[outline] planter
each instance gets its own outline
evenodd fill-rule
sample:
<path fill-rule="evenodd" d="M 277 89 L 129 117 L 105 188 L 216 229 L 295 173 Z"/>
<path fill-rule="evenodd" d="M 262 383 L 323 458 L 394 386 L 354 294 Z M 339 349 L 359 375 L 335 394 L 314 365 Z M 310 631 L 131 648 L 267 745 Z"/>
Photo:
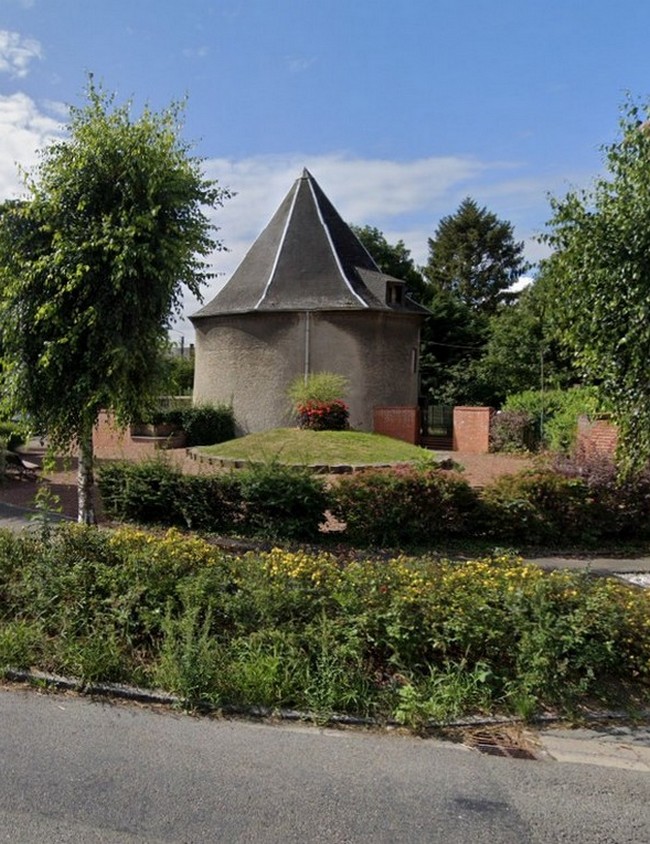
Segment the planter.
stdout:
<path fill-rule="evenodd" d="M 151 423 L 138 423 L 131 426 L 130 435 L 132 439 L 140 441 L 144 440 L 149 441 L 153 441 L 156 448 L 183 448 L 186 442 L 186 435 L 184 431 L 175 426 L 168 423 L 153 424 Z"/>

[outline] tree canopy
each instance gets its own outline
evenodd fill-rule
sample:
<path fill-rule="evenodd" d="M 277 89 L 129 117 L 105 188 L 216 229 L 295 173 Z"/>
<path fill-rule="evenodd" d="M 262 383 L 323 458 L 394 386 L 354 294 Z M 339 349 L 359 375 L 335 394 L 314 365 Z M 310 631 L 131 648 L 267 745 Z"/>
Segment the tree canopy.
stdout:
<path fill-rule="evenodd" d="M 512 223 L 501 220 L 486 208 L 480 208 L 474 200 L 466 197 L 455 213 L 442 218 L 433 237 L 428 239 L 429 257 L 424 274 L 433 292 L 444 291 L 455 295 L 470 308 L 485 314 L 494 313 L 500 304 L 514 301 L 517 295 L 509 289 L 529 267 L 523 256 L 524 243 L 515 241 Z"/>
<path fill-rule="evenodd" d="M 0 215 L 0 327 L 3 355 L 5 398 L 13 409 L 25 412 L 58 445 L 80 445 L 80 467 L 92 472 L 91 434 L 101 409 L 109 410 L 124 424 L 138 418 L 156 393 L 159 355 L 167 342 L 166 329 L 172 316 L 180 311 L 184 287 L 199 298 L 202 284 L 210 274 L 204 258 L 220 246 L 204 209 L 221 205 L 229 193 L 201 175 L 201 161 L 189 155 L 189 146 L 180 137 L 182 109 L 176 104 L 157 114 L 147 108 L 133 120 L 130 104 L 116 106 L 114 98 L 95 86 L 90 77 L 85 105 L 71 109 L 67 137 L 43 149 L 39 164 L 26 180 L 27 196 L 22 202 L 5 204 Z M 80 519 L 93 520 L 87 500 L 88 477 L 80 485 Z"/>
<path fill-rule="evenodd" d="M 547 265 L 554 282 L 554 295 L 564 340 L 572 351 L 577 365 L 588 380 L 599 385 L 612 407 L 618 422 L 620 455 L 628 469 L 638 469 L 650 460 L 650 380 L 648 374 L 650 355 L 650 168 L 650 102 L 638 104 L 629 99 L 622 108 L 619 138 L 603 148 L 606 174 L 598 178 L 590 189 L 570 191 L 563 199 L 553 199 L 547 241 L 555 250 Z"/>
<path fill-rule="evenodd" d="M 367 225 L 363 226 L 350 225 L 350 227 L 383 273 L 406 282 L 407 292 L 417 301 L 421 301 L 425 295 L 426 285 L 421 273 L 416 267 L 410 253 L 402 239 L 398 240 L 396 244 L 390 244 L 383 233 L 378 228 Z"/>

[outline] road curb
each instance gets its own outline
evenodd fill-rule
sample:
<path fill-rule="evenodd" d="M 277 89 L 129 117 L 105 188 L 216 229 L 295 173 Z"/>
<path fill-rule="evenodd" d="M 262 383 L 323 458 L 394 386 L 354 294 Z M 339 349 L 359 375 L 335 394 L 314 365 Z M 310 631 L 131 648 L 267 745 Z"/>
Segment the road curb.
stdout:
<path fill-rule="evenodd" d="M 162 691 L 114 683 L 85 683 L 80 680 L 37 670 L 24 670 L 7 667 L 3 673 L 4 679 L 33 686 L 42 686 L 62 691 L 72 691 L 84 695 L 120 699 L 139 703 L 163 705 L 172 708 L 184 708 L 202 712 L 258 719 L 278 719 L 282 721 L 358 727 L 396 728 L 404 726 L 393 719 L 382 720 L 344 714 L 322 714 L 295 710 L 256 706 L 215 705 L 203 702 L 196 704 L 176 695 Z M 428 721 L 423 726 L 424 732 L 448 728 L 471 728 L 528 724 L 534 726 L 546 726 L 566 722 L 566 717 L 545 713 L 527 721 L 520 716 L 467 716 L 446 721 Z M 582 714 L 581 719 L 588 723 L 601 722 L 631 721 L 650 724 L 650 708 L 633 714 L 622 710 L 597 710 Z"/>

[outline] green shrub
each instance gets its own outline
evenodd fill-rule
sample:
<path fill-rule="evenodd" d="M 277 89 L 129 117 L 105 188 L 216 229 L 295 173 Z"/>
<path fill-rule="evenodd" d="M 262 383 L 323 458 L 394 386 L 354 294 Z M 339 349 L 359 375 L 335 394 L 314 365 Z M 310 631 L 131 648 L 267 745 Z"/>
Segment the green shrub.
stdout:
<path fill-rule="evenodd" d="M 122 461 L 106 463 L 101 466 L 98 475 L 98 484 L 102 499 L 105 514 L 110 518 L 122 521 L 130 521 L 168 525 L 182 524 L 177 505 L 179 499 L 182 474 L 178 469 L 161 459 L 153 459 L 137 463 Z"/>
<path fill-rule="evenodd" d="M 19 423 L 12 421 L 0 421 L 0 437 L 4 442 L 4 448 L 13 451 L 19 446 L 25 442 L 26 433 L 23 426 Z"/>
<path fill-rule="evenodd" d="M 613 456 L 600 454 L 574 454 L 570 456 L 559 455 L 554 461 L 552 469 L 564 477 L 581 480 L 587 487 L 599 536 L 610 539 L 647 539 L 650 535 L 650 466 L 638 474 L 624 474 L 617 465 Z"/>
<path fill-rule="evenodd" d="M 98 481 L 106 516 L 117 520 L 182 527 L 212 532 L 231 532 L 275 538 L 312 538 L 317 534 L 327 508 L 327 498 L 322 480 L 304 468 L 276 463 L 253 465 L 248 469 L 226 474 L 188 476 L 161 459 L 139 463 L 115 462 L 101 466 Z"/>
<path fill-rule="evenodd" d="M 502 476 L 482 491 L 482 521 L 486 534 L 495 539 L 525 543 L 546 543 L 591 541 L 598 535 L 596 515 L 586 484 L 580 478 L 569 478 L 547 470 L 528 470 L 517 474 Z"/>
<path fill-rule="evenodd" d="M 186 446 L 210 445 L 234 439 L 235 435 L 235 426 L 232 406 L 222 405 L 197 404 L 182 411 L 182 423 L 187 439 Z"/>
<path fill-rule="evenodd" d="M 602 409 L 597 387 L 575 387 L 567 390 L 552 390 L 544 391 L 530 390 L 509 396 L 503 407 L 503 411 L 520 411 L 528 413 L 532 419 L 532 427 L 536 444 L 553 451 L 569 451 L 575 441 L 578 418 L 582 415 L 592 415 Z"/>
<path fill-rule="evenodd" d="M 193 406 L 181 401 L 172 399 L 165 406 L 161 406 L 150 413 L 144 423 L 155 425 L 169 425 L 176 431 L 184 431 L 186 435 L 186 443 L 188 447 L 214 444 L 235 438 L 235 426 L 232 406 L 224 405 L 198 404 Z"/>
<path fill-rule="evenodd" d="M 535 433 L 533 416 L 526 410 L 502 410 L 492 415 L 490 422 L 489 440 L 490 440 L 490 452 L 520 453 L 534 450 L 538 443 L 538 438 Z"/>
<path fill-rule="evenodd" d="M 463 535 L 468 529 L 475 515 L 477 504 L 476 494 L 465 480 L 455 475 L 438 470 L 409 468 L 401 470 L 376 470 L 342 477 L 331 493 L 335 515 L 346 523 L 346 538 L 353 542 L 366 545 L 393 546 L 426 544 L 437 538 Z"/>
<path fill-rule="evenodd" d="M 240 484 L 236 473 L 218 475 L 182 475 L 178 478 L 175 501 L 169 505 L 174 509 L 174 523 L 189 529 L 217 533 L 237 533 L 242 515 L 242 501 Z"/>
<path fill-rule="evenodd" d="M 253 464 L 248 468 L 240 471 L 237 476 L 243 507 L 243 517 L 240 527 L 242 531 L 250 534 L 272 538 L 313 538 L 319 533 L 319 525 L 325 520 L 325 512 L 328 506 L 328 499 L 322 478 L 302 467 L 272 461 L 267 463 Z"/>

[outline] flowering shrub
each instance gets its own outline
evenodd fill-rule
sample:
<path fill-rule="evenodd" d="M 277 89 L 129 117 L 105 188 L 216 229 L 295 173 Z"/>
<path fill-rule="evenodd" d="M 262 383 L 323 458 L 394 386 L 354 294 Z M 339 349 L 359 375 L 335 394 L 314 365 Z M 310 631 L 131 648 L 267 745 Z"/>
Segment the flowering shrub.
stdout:
<path fill-rule="evenodd" d="M 348 408 L 342 398 L 348 390 L 348 379 L 336 373 L 327 372 L 311 373 L 307 378 L 299 377 L 291 385 L 288 391 L 288 395 L 292 402 L 300 427 L 315 430 L 345 430 L 348 425 Z"/>
<path fill-rule="evenodd" d="M 346 403 L 339 399 L 327 401 L 312 400 L 296 404 L 296 409 L 300 428 L 314 430 L 345 430 L 348 425 L 349 412 Z"/>
<path fill-rule="evenodd" d="M 0 674 L 10 665 L 70 673 L 87 681 L 117 680 L 160 686 L 193 702 L 297 708 L 323 715 L 338 711 L 396 719 L 411 724 L 457 716 L 470 711 L 506 710 L 529 715 L 547 705 L 574 707 L 594 697 L 616 705 L 627 688 L 637 708 L 650 700 L 650 593 L 615 580 L 565 570 L 548 573 L 509 554 L 461 562 L 401 555 L 385 560 L 279 548 L 236 556 L 174 529 L 160 535 L 128 527 L 109 532 L 67 524 L 53 532 L 48 542 L 29 534 L 0 533 Z"/>

